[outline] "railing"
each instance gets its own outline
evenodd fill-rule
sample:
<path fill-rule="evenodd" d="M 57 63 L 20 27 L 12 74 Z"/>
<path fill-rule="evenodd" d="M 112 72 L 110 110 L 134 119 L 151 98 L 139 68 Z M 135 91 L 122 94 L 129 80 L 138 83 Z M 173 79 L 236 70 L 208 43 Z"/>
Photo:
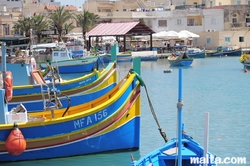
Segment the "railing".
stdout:
<path fill-rule="evenodd" d="M 242 27 L 242 23 L 233 23 L 232 22 L 231 27 Z"/>
<path fill-rule="evenodd" d="M 200 23 L 194 23 L 196 24 L 192 23 L 194 24 L 190 23 L 186 25 L 189 26 L 202 26 L 202 24 Z"/>

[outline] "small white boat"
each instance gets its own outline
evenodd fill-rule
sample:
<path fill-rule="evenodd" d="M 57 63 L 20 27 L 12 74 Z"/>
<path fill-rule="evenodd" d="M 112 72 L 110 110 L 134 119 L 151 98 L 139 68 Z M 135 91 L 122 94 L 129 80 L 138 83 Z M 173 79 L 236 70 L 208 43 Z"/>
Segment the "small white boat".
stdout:
<path fill-rule="evenodd" d="M 89 72 L 94 70 L 98 62 L 98 56 L 90 56 L 78 58 L 73 58 L 73 55 L 71 51 L 63 44 L 59 44 L 57 45 L 53 43 L 50 44 L 52 45 L 39 45 L 34 48 L 34 50 L 38 50 L 38 56 L 36 56 L 36 60 L 39 64 L 41 68 L 41 69 L 45 69 L 48 65 L 49 62 L 52 66 L 57 66 L 59 71 L 59 73 L 76 73 Z"/>

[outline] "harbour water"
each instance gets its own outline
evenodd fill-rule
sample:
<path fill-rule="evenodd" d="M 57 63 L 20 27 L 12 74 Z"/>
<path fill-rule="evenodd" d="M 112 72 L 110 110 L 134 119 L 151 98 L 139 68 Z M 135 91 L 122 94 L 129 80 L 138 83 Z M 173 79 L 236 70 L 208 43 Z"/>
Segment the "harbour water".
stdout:
<path fill-rule="evenodd" d="M 209 112 L 210 116 L 209 145 L 209 151 L 222 159 L 226 157 L 246 157 L 246 164 L 240 165 L 250 165 L 250 151 L 248 146 L 250 145 L 250 108 L 249 104 L 250 84 L 250 73 L 245 73 L 243 69 L 243 65 L 239 63 L 239 57 L 220 57 L 214 58 L 195 59 L 192 66 L 183 68 L 183 120 L 185 124 L 185 131 L 203 146 L 204 140 L 204 116 L 205 112 Z M 164 144 L 164 141 L 160 134 L 156 123 L 151 112 L 146 95 L 145 87 L 147 88 L 155 112 L 161 128 L 166 132 L 168 139 L 176 137 L 177 133 L 177 112 L 178 90 L 178 68 L 169 66 L 167 59 L 158 59 L 158 61 L 146 62 L 142 62 L 141 74 L 146 86 L 142 88 L 141 136 L 141 143 L 139 151 L 91 155 L 54 159 L 6 163 L 0 163 L 1 166 L 23 166 L 21 165 L 30 166 L 45 166 L 43 165 L 64 166 L 72 165 L 77 166 L 129 166 L 131 161 L 130 154 L 133 154 L 134 159 L 138 159 Z M 120 78 L 124 76 L 131 67 L 131 63 L 119 63 L 118 67 Z M 172 69 L 172 73 L 164 73 L 164 69 Z M 220 164 L 229 166 L 234 164 Z"/>

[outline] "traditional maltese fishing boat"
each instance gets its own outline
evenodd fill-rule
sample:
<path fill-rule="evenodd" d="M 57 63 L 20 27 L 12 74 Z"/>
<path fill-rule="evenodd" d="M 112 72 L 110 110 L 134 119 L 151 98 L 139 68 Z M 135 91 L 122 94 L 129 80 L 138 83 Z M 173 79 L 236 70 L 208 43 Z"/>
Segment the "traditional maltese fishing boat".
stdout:
<path fill-rule="evenodd" d="M 131 166 L 188 166 L 199 166 L 203 165 L 210 166 L 216 166 L 216 157 L 208 151 L 208 127 L 207 128 L 204 133 L 206 133 L 204 141 L 204 147 L 203 147 L 184 131 L 184 123 L 182 123 L 182 108 L 183 104 L 182 97 L 182 68 L 179 68 L 179 93 L 177 107 L 178 126 L 177 129 L 178 133 L 177 138 L 174 138 L 169 141 L 166 136 L 166 133 L 162 131 L 159 125 L 159 130 L 165 141 L 165 144 L 157 149 L 152 151 L 147 155 L 142 157 L 138 160 L 134 160 L 133 156 L 131 154 L 132 161 Z M 204 121 L 208 122 L 208 117 Z M 209 126 L 207 122 L 205 126 Z M 205 113 L 206 117 L 210 114 L 206 114 Z"/>
<path fill-rule="evenodd" d="M 250 55 L 249 55 L 245 53 L 244 54 L 243 53 L 239 59 L 240 63 L 242 63 L 244 67 L 244 69 L 250 69 Z"/>
<path fill-rule="evenodd" d="M 57 98 L 57 89 L 52 88 L 48 89 L 48 93 L 54 100 L 56 104 L 52 107 L 48 107 L 42 112 L 28 113 L 22 105 L 17 109 L 12 112 L 8 112 L 7 107 L 8 103 L 4 100 L 6 93 L 5 93 L 7 85 L 0 89 L 0 116 L 0 162 L 30 160 L 52 158 L 106 152 L 126 150 L 137 150 L 140 144 L 139 140 L 140 114 L 141 107 L 140 102 L 140 86 L 144 84 L 138 73 L 140 73 L 140 59 L 134 59 L 134 70 L 130 70 L 126 76 L 117 84 L 116 89 L 110 93 L 105 94 L 98 98 L 92 101 L 67 108 L 61 108 L 60 102 Z M 4 67 L 2 72 L 5 80 L 6 70 Z"/>

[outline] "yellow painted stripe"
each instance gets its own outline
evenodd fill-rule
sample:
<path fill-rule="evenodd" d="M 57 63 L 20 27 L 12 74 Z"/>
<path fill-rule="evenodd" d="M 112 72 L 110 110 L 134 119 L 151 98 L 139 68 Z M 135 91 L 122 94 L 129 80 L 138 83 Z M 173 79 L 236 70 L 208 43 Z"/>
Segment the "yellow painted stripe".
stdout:
<path fill-rule="evenodd" d="M 44 126 L 54 124 L 70 121 L 86 116 L 96 113 L 101 110 L 102 110 L 110 105 L 115 102 L 117 98 L 121 98 L 120 97 L 127 89 L 130 85 L 133 80 L 134 80 L 135 74 L 128 74 L 129 76 L 127 80 L 123 85 L 121 89 L 113 96 L 107 101 L 97 106 L 83 112 L 78 113 L 64 117 L 57 118 L 53 119 L 46 120 L 42 122 L 36 122 L 20 123 L 18 124 L 20 129 L 21 128 L 32 127 L 42 125 Z M 0 126 L 0 130 L 9 129 L 13 128 L 13 124 L 3 124 L 1 125 Z M 74 106 L 70 108 L 72 109 L 81 109 L 82 104 L 78 106 Z M 41 112 L 40 112 L 41 114 L 43 113 Z M 29 114 L 32 115 L 32 113 Z M 54 110 L 57 111 L 59 110 Z"/>
<path fill-rule="evenodd" d="M 122 117 L 119 118 L 119 120 L 106 129 L 105 129 L 97 134 L 97 135 L 101 135 L 111 131 L 118 127 L 119 127 L 125 124 L 131 120 L 135 117 L 140 115 L 140 95 L 140 93 L 136 99 L 127 112 L 123 114 Z M 67 136 L 69 137 L 75 134 L 81 133 L 90 128 L 97 128 L 97 125 L 98 127 L 100 123 L 105 123 L 105 121 L 103 121 L 97 124 L 81 130 L 78 130 L 75 132 L 68 133 L 54 136 L 44 138 L 40 138 L 28 140 L 26 140 L 27 143 L 32 142 L 48 141 L 51 140 Z M 128 97 L 128 98 L 124 104 L 123 102 L 123 104 L 118 110 L 124 107 L 122 106 L 125 105 L 130 97 Z M 136 89 L 132 91 L 129 96 L 135 93 Z M 0 146 L 2 146 L 6 143 L 4 142 L 0 142 Z M 108 118 L 112 118 L 112 115 L 111 117 Z M 141 85 L 136 85 L 139 86 Z"/>

